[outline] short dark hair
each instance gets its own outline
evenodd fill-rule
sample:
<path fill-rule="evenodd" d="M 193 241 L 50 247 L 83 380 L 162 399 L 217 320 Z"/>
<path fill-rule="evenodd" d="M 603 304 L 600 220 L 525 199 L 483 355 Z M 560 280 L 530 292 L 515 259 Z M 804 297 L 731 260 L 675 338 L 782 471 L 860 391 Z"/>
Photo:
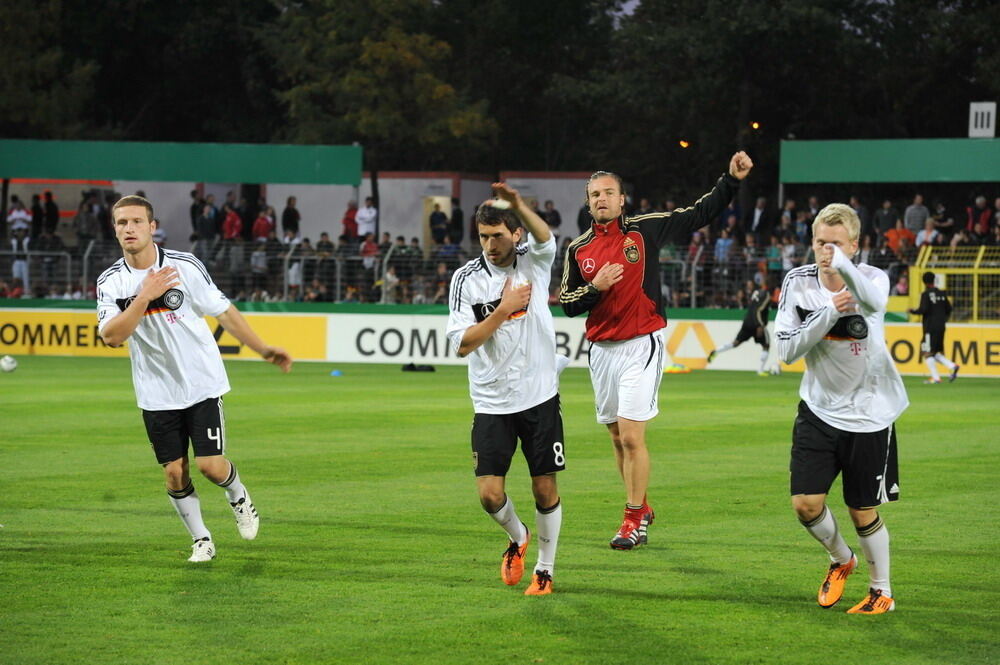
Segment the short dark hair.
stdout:
<path fill-rule="evenodd" d="M 935 278 L 935 274 L 931 271 L 925 271 L 922 276 L 922 280 L 925 285 L 933 285 Z"/>
<path fill-rule="evenodd" d="M 149 221 L 155 221 L 153 207 L 150 201 L 144 197 L 137 195 L 128 195 L 119 199 L 113 206 L 111 212 L 111 220 L 114 224 L 114 215 L 116 210 L 122 207 L 131 206 L 143 206 L 147 211 L 147 216 Z"/>
<path fill-rule="evenodd" d="M 516 214 L 510 209 L 499 208 L 488 204 L 484 204 L 479 206 L 475 214 L 475 221 L 477 225 L 495 226 L 504 224 L 511 233 L 514 233 L 517 229 L 521 227 L 520 220 Z"/>

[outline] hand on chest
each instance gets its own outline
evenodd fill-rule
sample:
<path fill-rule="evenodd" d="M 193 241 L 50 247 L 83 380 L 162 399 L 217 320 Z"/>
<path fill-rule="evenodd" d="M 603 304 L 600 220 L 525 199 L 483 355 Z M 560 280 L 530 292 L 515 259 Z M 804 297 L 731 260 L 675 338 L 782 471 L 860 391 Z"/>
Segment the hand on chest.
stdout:
<path fill-rule="evenodd" d="M 503 281 L 499 281 L 490 285 L 472 304 L 472 311 L 477 322 L 481 322 L 491 315 L 500 306 L 507 278 L 505 277 Z M 525 276 L 514 273 L 510 275 L 510 288 L 518 288 L 530 283 L 529 279 Z M 507 322 L 521 318 L 526 315 L 530 306 L 530 297 L 526 305 L 507 316 Z"/>
<path fill-rule="evenodd" d="M 180 318 L 179 311 L 190 307 L 190 295 L 182 284 L 173 283 L 177 286 L 172 286 L 150 301 L 143 315 L 148 316 L 155 314 L 168 314 L 167 318 L 171 323 Z M 134 280 L 129 291 L 133 295 L 123 298 L 117 298 L 116 303 L 122 312 L 129 307 L 142 290 L 146 276 L 143 276 Z"/>
<path fill-rule="evenodd" d="M 581 249 L 577 256 L 577 259 L 583 278 L 590 283 L 605 264 L 619 264 L 623 266 L 625 279 L 632 275 L 640 275 L 642 270 L 642 257 L 645 250 L 642 236 L 637 232 L 631 232 L 625 236 L 618 234 L 614 235 L 600 236 L 591 244 Z"/>

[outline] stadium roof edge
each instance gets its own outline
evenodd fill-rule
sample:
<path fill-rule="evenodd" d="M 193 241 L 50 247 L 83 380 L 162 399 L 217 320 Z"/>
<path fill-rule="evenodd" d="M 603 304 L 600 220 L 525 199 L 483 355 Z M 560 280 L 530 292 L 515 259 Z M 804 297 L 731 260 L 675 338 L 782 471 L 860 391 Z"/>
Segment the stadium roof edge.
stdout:
<path fill-rule="evenodd" d="M 783 184 L 811 183 L 942 182 L 1000 182 L 1000 139 L 974 138 L 952 138 L 948 139 L 817 140 L 782 140 L 780 150 L 780 168 L 779 181 Z"/>
<path fill-rule="evenodd" d="M 148 181 L 219 182 L 360 185 L 362 170 L 362 146 L 217 143 L 134 142 L 102 141 L 70 141 L 19 139 L 0 139 L 0 176 L 7 178 L 35 178 L 58 179 L 88 178 Z"/>

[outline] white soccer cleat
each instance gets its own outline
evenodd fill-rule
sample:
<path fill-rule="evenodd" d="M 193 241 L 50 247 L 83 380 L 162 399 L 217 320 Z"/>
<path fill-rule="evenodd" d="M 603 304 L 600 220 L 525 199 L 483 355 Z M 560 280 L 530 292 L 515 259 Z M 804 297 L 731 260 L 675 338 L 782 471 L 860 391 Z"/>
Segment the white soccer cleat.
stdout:
<path fill-rule="evenodd" d="M 235 515 L 237 527 L 242 538 L 246 540 L 252 540 L 256 537 L 259 527 L 259 516 L 252 502 L 248 492 L 244 491 L 244 497 L 237 502 L 230 504 Z"/>
<path fill-rule="evenodd" d="M 192 554 L 186 561 L 197 563 L 210 561 L 216 557 L 216 550 L 213 542 L 208 538 L 204 538 L 194 542 L 192 546 Z"/>

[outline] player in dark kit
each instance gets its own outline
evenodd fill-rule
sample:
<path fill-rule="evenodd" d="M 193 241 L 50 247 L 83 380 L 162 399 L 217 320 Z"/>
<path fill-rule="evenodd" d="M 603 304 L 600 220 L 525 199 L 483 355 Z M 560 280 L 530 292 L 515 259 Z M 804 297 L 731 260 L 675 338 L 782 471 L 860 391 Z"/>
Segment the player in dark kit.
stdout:
<path fill-rule="evenodd" d="M 952 308 L 946 292 L 934 286 L 935 274 L 928 270 L 922 277 L 925 289 L 921 296 L 919 308 L 908 310 L 910 314 L 922 316 L 923 332 L 921 347 L 922 355 L 930 373 L 930 378 L 923 383 L 936 384 L 941 382 L 937 367 L 938 362 L 950 371 L 949 382 L 954 382 L 961 367 L 943 355 L 945 330 Z"/>
<path fill-rule="evenodd" d="M 770 350 L 770 341 L 767 329 L 768 320 L 771 303 L 771 297 L 766 281 L 760 287 L 755 289 L 753 281 L 748 281 L 746 287 L 747 291 L 750 295 L 747 309 L 742 326 L 735 339 L 710 352 L 706 362 L 711 363 L 717 355 L 737 347 L 751 338 L 762 347 L 759 363 L 758 376 L 769 376 L 766 367 Z"/>
<path fill-rule="evenodd" d="M 718 179 L 714 188 L 689 207 L 666 212 L 625 216 L 625 197 L 620 176 L 602 170 L 593 174 L 585 186 L 592 225 L 567 248 L 559 301 L 568 317 L 587 313 L 585 338 L 590 342 L 589 361 L 598 421 L 606 426 L 612 442 L 617 466 L 625 486 L 626 502 L 622 525 L 610 542 L 612 549 L 629 550 L 647 541 L 647 528 L 655 515 L 646 498 L 651 463 L 646 445 L 646 423 L 658 414 L 658 390 L 665 359 L 663 331 L 666 326 L 659 265 L 659 248 L 670 242 L 686 242 L 692 232 L 712 222 L 728 204 L 753 165 L 746 153 L 738 152 L 731 158 L 727 172 Z"/>

